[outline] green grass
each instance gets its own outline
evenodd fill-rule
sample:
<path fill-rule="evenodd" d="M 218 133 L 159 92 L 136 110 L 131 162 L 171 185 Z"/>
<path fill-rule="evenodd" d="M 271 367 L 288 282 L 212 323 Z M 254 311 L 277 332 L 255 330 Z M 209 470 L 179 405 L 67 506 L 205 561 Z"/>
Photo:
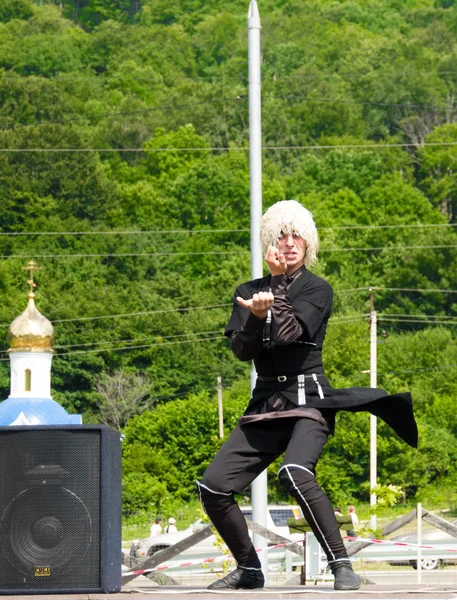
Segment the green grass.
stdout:
<path fill-rule="evenodd" d="M 155 518 L 159 516 L 163 519 L 162 524 L 165 528 L 169 517 L 173 516 L 176 520 L 178 529 L 181 530 L 186 528 L 193 523 L 204 514 L 202 510 L 201 503 L 197 499 L 175 510 L 172 514 L 158 510 L 153 512 L 140 511 L 137 513 L 123 518 L 122 527 L 122 539 L 125 542 L 135 539 L 140 539 L 148 537 L 150 532 L 150 527 Z"/>

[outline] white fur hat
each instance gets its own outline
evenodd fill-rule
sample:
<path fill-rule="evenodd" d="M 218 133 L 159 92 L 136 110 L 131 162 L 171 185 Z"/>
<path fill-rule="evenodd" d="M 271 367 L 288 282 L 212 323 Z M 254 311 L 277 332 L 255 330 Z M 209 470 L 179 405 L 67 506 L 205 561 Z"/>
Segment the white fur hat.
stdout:
<path fill-rule="evenodd" d="M 294 234 L 298 235 L 306 241 L 307 247 L 304 262 L 305 265 L 313 265 L 317 260 L 317 256 L 319 243 L 317 230 L 311 212 L 309 211 L 296 200 L 286 200 L 277 202 L 267 209 L 262 218 L 260 228 L 260 237 L 263 253 L 265 254 L 269 246 L 276 246 L 281 236 L 285 234 Z"/>

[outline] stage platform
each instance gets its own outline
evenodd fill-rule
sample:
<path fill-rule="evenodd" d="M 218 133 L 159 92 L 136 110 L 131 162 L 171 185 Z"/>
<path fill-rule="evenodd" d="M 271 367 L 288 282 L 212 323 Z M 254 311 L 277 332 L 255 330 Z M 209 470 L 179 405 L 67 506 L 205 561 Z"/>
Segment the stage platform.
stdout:
<path fill-rule="evenodd" d="M 141 588 L 136 586 L 126 586 L 118 597 L 124 599 L 128 593 L 129 600 L 144 600 L 148 598 L 174 598 L 206 600 L 223 599 L 238 599 L 251 598 L 257 600 L 296 600 L 300 599 L 313 600 L 323 600 L 327 598 L 333 600 L 348 600 L 352 598 L 359 600 L 444 600 L 457 599 L 457 587 L 422 585 L 405 585 L 393 586 L 365 585 L 356 591 L 335 591 L 330 583 L 322 586 L 318 585 L 294 586 L 273 586 L 259 590 L 238 590 L 225 592 L 209 590 L 191 586 L 162 586 Z"/>
<path fill-rule="evenodd" d="M 273 586 L 259 590 L 237 590 L 228 592 L 212 591 L 202 587 L 181 585 L 175 586 L 138 586 L 130 585 L 123 587 L 121 592 L 113 594 L 82 594 L 58 595 L 8 596 L 8 598 L 20 600 L 38 600 L 46 598 L 50 600 L 111 600 L 143 600 L 169 598 L 188 600 L 235 600 L 252 598 L 254 600 L 297 600 L 301 599 L 312 600 L 427 600 L 457 600 L 457 587 L 423 585 L 364 585 L 359 590 L 343 592 L 334 590 L 330 585 L 320 586 Z"/>

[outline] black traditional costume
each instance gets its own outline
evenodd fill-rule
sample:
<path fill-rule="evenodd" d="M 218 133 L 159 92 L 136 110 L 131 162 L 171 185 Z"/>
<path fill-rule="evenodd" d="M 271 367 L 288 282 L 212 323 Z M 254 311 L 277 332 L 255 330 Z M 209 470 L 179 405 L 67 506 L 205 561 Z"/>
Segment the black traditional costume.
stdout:
<path fill-rule="evenodd" d="M 235 300 L 232 314 L 226 329 L 226 334 L 230 339 L 231 348 L 240 360 L 254 360 L 257 374 L 257 381 L 252 398 L 239 424 L 256 420 L 295 416 L 317 418 L 320 411 L 324 413 L 333 426 L 332 418 L 337 411 L 344 410 L 353 412 L 367 411 L 381 418 L 405 441 L 413 447 L 417 447 L 417 428 L 413 413 L 410 393 L 388 395 L 383 389 L 359 387 L 336 389 L 332 387 L 325 376 L 322 361 L 322 350 L 328 321 L 332 310 L 333 292 L 329 283 L 302 267 L 291 276 L 268 276 L 243 284 L 236 290 L 235 297 L 251 298 L 257 292 L 271 290 L 275 297 L 271 322 L 259 319 Z"/>
<path fill-rule="evenodd" d="M 309 271 L 303 266 L 291 275 L 268 276 L 243 284 L 236 289 L 233 311 L 226 329 L 232 350 L 241 361 L 254 360 L 258 377 L 252 398 L 237 427 L 228 438 L 198 484 L 205 509 L 238 563 L 238 567 L 246 573 L 259 571 L 260 564 L 250 539 L 244 519 L 232 494 L 242 492 L 271 462 L 284 453 L 284 459 L 278 475 L 280 481 L 301 507 L 304 515 L 320 543 L 334 572 L 343 566 L 348 569 L 350 564 L 330 502 L 315 480 L 315 467 L 328 437 L 334 430 L 335 416 L 338 411 L 368 411 L 380 417 L 410 445 L 417 446 L 417 428 L 412 409 L 412 401 L 409 393 L 389 395 L 384 390 L 371 388 L 333 389 L 325 376 L 322 361 L 322 349 L 328 321 L 332 310 L 333 292 L 329 283 Z M 237 302 L 238 295 L 247 300 L 260 291 L 272 291 L 275 301 L 266 319 L 257 317 Z"/>

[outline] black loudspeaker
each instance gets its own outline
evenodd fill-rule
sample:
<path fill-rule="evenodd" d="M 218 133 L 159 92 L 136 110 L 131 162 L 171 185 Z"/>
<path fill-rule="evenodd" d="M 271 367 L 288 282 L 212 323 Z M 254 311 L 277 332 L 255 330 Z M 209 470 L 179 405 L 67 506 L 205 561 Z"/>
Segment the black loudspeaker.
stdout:
<path fill-rule="evenodd" d="M 121 587 L 121 441 L 119 432 L 103 425 L 63 425 L 59 426 L 0 427 L 0 594 L 99 593 L 119 592 Z"/>

